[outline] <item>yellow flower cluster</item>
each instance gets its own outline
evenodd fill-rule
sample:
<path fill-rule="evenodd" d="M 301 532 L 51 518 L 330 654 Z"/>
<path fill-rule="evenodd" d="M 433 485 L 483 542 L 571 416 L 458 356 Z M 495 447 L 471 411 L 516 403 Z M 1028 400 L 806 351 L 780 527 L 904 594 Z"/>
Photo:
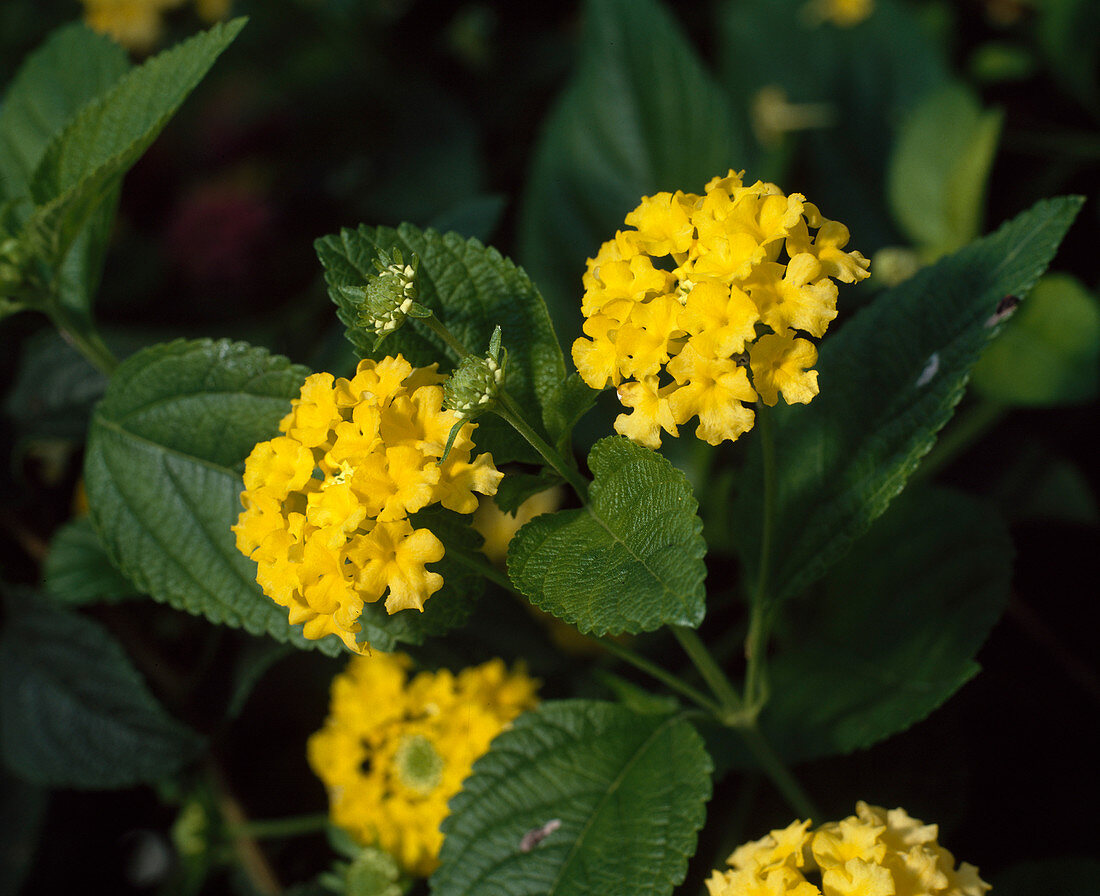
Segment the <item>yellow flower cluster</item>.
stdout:
<path fill-rule="evenodd" d="M 376 845 L 394 856 L 407 872 L 425 877 L 435 869 L 442 838 L 439 826 L 448 813 L 448 801 L 457 793 L 475 761 L 487 751 L 493 738 L 522 712 L 535 706 L 538 682 L 519 670 L 509 671 L 499 658 L 455 675 L 446 670 L 422 672 L 409 679 L 410 659 L 405 655 L 377 653 L 370 657 L 354 657 L 333 682 L 330 712 L 323 728 L 308 740 L 308 761 L 329 792 L 332 823 L 346 830 L 363 845 Z"/>
<path fill-rule="evenodd" d="M 181 6 L 186 0 L 81 0 L 85 8 L 85 23 L 94 30 L 106 34 L 128 49 L 141 53 L 150 52 L 160 40 L 163 29 L 162 16 L 167 10 Z M 202 20 L 211 23 L 221 20 L 228 14 L 232 0 L 195 0 L 196 10 Z"/>
<path fill-rule="evenodd" d="M 812 0 L 807 6 L 808 17 L 813 21 L 828 21 L 840 27 L 852 27 L 862 22 L 872 14 L 874 5 L 873 0 Z"/>
<path fill-rule="evenodd" d="M 724 872 L 714 871 L 706 886 L 710 896 L 911 896 L 982 896 L 991 887 L 979 878 L 977 868 L 964 862 L 956 868 L 953 855 L 937 843 L 938 828 L 910 817 L 902 808 L 887 810 L 859 802 L 854 816 L 822 825 L 815 831 L 808 831 L 810 821 L 796 821 L 785 829 L 773 831 L 763 839 L 742 845 L 727 859 L 732 868 Z"/>
<path fill-rule="evenodd" d="M 697 436 L 713 445 L 734 440 L 753 426 L 754 414 L 743 402 L 775 404 L 780 393 L 787 403 L 806 403 L 817 394 L 816 347 L 799 333 L 820 338 L 836 314 L 837 279 L 848 284 L 867 278 L 869 262 L 857 252 L 842 251 L 850 238 L 846 226 L 826 219 L 801 194 L 785 195 L 776 185 L 762 182 L 744 186 L 740 175 L 732 171 L 707 183 L 705 195 L 663 192 L 646 198 L 624 220 L 631 229 L 620 231 L 588 263 L 582 308 L 585 336 L 573 343 L 572 356 L 581 377 L 595 390 L 615 385 L 620 402 L 633 412 L 617 417 L 616 431 L 647 447 L 659 448 L 662 430 L 677 437 L 679 426 L 698 416 Z"/>
<path fill-rule="evenodd" d="M 443 558 L 444 546 L 428 528 L 414 529 L 408 516 L 436 502 L 458 513 L 474 513 L 478 503 L 474 492 L 493 495 L 503 474 L 495 469 L 490 453 L 471 459 L 473 423 L 462 425 L 446 462 L 438 463 L 458 415 L 442 408 L 443 392 L 435 366 L 414 369 L 401 355 L 379 361 L 363 360 L 351 381 L 324 373 L 309 376 L 280 427 L 284 435 L 256 445 L 246 461 L 241 515 L 234 528 L 238 549 L 258 562 L 257 580 L 267 595 L 289 610 L 290 624 L 302 624 L 305 637 L 316 639 L 335 632 L 351 650 L 362 652 L 367 648 L 355 641 L 364 602 L 376 602 L 388 591 L 385 610 L 422 609 L 426 600 L 443 586 L 443 578 L 424 567 Z"/>

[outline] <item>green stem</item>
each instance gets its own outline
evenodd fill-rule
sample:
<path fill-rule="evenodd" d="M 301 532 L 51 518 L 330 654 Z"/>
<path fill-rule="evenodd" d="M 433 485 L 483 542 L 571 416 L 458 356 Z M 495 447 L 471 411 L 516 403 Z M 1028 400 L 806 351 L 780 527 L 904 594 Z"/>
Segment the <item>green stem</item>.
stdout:
<path fill-rule="evenodd" d="M 721 713 L 718 718 L 725 724 L 736 724 L 743 713 L 743 703 L 729 679 L 715 661 L 695 631 L 684 626 L 671 626 L 671 630 L 719 702 Z"/>
<path fill-rule="evenodd" d="M 1005 417 L 1009 410 L 1007 406 L 985 399 L 981 399 L 959 414 L 952 425 L 942 434 L 932 449 L 912 476 L 913 481 L 929 480 L 983 437 Z"/>
<path fill-rule="evenodd" d="M 758 575 L 750 604 L 750 621 L 745 647 L 747 666 L 746 671 L 745 702 L 758 710 L 764 699 L 763 665 L 769 632 L 768 605 L 768 594 L 772 548 L 776 511 L 776 471 L 775 448 L 770 415 L 766 407 L 759 405 L 757 415 L 763 462 L 763 504 L 761 524 L 761 540 Z"/>
<path fill-rule="evenodd" d="M 96 332 L 90 329 L 85 331 L 71 325 L 56 316 L 51 315 L 62 337 L 73 346 L 94 366 L 108 378 L 112 376 L 119 363 L 117 359 Z"/>
<path fill-rule="evenodd" d="M 542 438 L 537 433 L 526 421 L 522 410 L 502 388 L 497 395 L 497 401 L 494 411 L 505 420 L 524 437 L 557 473 L 573 487 L 583 503 L 587 503 L 587 481 L 563 458 L 561 454 Z M 472 353 L 459 341 L 434 314 L 426 318 L 421 318 L 424 324 L 444 341 L 462 359 Z"/>
<path fill-rule="evenodd" d="M 533 428 L 523 419 L 523 412 L 507 392 L 501 390 L 497 397 L 497 404 L 494 411 L 505 420 L 524 437 L 557 473 L 570 484 L 583 503 L 588 503 L 588 483 L 582 475 L 565 460 L 559 452 L 537 434 Z"/>
<path fill-rule="evenodd" d="M 327 814 L 311 814 L 306 815 L 275 819 L 248 820 L 226 825 L 227 833 L 234 838 L 245 837 L 255 840 L 306 835 L 323 831 L 329 826 L 329 818 Z"/>
<path fill-rule="evenodd" d="M 793 810 L 803 819 L 814 819 L 821 820 L 821 815 L 812 801 L 768 741 L 763 737 L 755 723 L 737 726 L 737 730 L 765 773 L 787 801 Z"/>
<path fill-rule="evenodd" d="M 597 640 L 603 649 L 637 668 L 693 702 L 713 716 L 722 717 L 722 707 L 695 689 L 679 680 L 675 675 L 637 653 L 608 638 L 601 638 Z"/>
<path fill-rule="evenodd" d="M 446 326 L 433 314 L 424 318 L 419 318 L 431 331 L 437 335 L 458 355 L 459 359 L 467 357 L 470 353 L 468 349 L 458 340 L 456 339 Z"/>

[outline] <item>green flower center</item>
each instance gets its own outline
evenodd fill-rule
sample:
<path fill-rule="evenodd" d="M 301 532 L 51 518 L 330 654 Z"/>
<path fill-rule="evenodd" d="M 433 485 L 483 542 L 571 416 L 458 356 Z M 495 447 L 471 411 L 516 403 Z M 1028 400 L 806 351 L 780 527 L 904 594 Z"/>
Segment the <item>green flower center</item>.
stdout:
<path fill-rule="evenodd" d="M 405 787 L 424 795 L 431 793 L 441 781 L 444 762 L 430 741 L 424 735 L 413 735 L 404 739 L 397 749 L 394 759 L 398 778 Z"/>

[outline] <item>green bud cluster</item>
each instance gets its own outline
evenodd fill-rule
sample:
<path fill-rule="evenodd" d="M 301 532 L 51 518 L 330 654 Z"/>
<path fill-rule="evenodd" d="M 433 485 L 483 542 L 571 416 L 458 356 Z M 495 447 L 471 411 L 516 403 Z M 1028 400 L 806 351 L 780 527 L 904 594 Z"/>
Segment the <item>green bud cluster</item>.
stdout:
<path fill-rule="evenodd" d="M 466 355 L 444 385 L 443 407 L 458 413 L 459 418 L 451 430 L 440 463 L 445 460 L 460 428 L 468 421 L 493 407 L 501 391 L 505 379 L 506 351 L 501 348 L 501 329 L 498 325 L 491 336 L 488 353 L 484 356 Z"/>
<path fill-rule="evenodd" d="M 444 407 L 454 411 L 469 419 L 491 408 L 495 401 L 506 376 L 504 364 L 506 353 L 501 350 L 501 329 L 497 326 L 492 337 L 488 353 L 485 357 L 469 355 L 462 359 L 458 367 L 444 385 Z"/>
<path fill-rule="evenodd" d="M 394 248 L 390 254 L 380 251 L 374 262 L 378 275 L 370 280 L 365 287 L 358 288 L 361 304 L 358 311 L 360 325 L 374 332 L 378 338 L 376 346 L 387 336 L 401 327 L 408 316 L 424 318 L 432 313 L 417 303 L 419 295 L 418 276 L 419 258 L 414 253 L 407 264 L 400 249 Z"/>

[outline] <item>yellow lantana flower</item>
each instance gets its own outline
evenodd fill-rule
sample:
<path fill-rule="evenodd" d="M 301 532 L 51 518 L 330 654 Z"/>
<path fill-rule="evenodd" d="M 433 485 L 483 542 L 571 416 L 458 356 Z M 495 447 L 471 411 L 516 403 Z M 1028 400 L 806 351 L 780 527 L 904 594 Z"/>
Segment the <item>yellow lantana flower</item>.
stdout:
<path fill-rule="evenodd" d="M 84 20 L 89 27 L 98 32 L 108 35 L 124 47 L 138 53 L 147 53 L 153 50 L 160 41 L 163 30 L 162 16 L 166 11 L 183 5 L 186 0 L 81 0 L 85 8 Z M 212 23 L 225 18 L 229 11 L 232 0 L 195 0 L 197 13 L 204 22 Z"/>
<path fill-rule="evenodd" d="M 886 810 L 860 801 L 856 807 L 856 814 L 840 821 L 827 823 L 811 832 L 808 821 L 799 821 L 738 848 L 728 859 L 730 870 L 713 872 L 706 885 L 710 896 L 886 896 L 981 896 L 991 888 L 978 875 L 978 869 L 964 862 L 956 868 L 953 856 L 937 843 L 938 828 L 910 817 L 903 809 Z"/>
<path fill-rule="evenodd" d="M 476 760 L 486 753 L 493 738 L 522 712 L 535 706 L 538 683 L 519 669 L 510 671 L 499 658 L 455 675 L 446 670 L 422 672 L 410 678 L 411 660 L 405 655 L 377 653 L 370 657 L 354 657 L 333 681 L 330 711 L 323 728 L 308 739 L 308 763 L 329 790 L 331 820 L 365 846 L 377 846 L 394 856 L 406 872 L 425 877 L 435 869 L 442 838 L 439 826 L 448 813 L 448 801 L 457 793 Z"/>
<path fill-rule="evenodd" d="M 647 197 L 625 218 L 626 227 L 603 245 L 583 275 L 583 336 L 575 341 L 571 354 L 581 376 L 594 390 L 614 386 L 621 404 L 632 412 L 616 419 L 616 431 L 647 447 L 659 448 L 662 433 L 678 436 L 678 427 L 697 417 L 696 435 L 713 445 L 736 439 L 754 425 L 753 401 L 774 405 L 781 394 L 787 403 L 806 403 L 817 394 L 816 349 L 807 337 L 820 338 L 836 315 L 837 282 L 852 283 L 867 278 L 869 263 L 860 253 L 845 251 L 850 234 L 844 225 L 828 220 L 800 194 L 785 195 L 776 185 L 762 182 L 744 186 L 741 174 L 733 172 L 710 180 L 702 196 L 677 191 Z"/>
<path fill-rule="evenodd" d="M 415 369 L 401 357 L 361 361 L 351 381 L 323 373 L 308 377 L 279 428 L 285 434 L 256 445 L 245 462 L 243 510 L 234 528 L 238 549 L 257 562 L 257 580 L 267 595 L 288 610 L 291 624 L 302 625 L 305 637 L 317 639 L 334 632 L 354 652 L 367 650 L 356 641 L 363 604 L 385 599 L 388 613 L 411 608 L 423 611 L 425 601 L 443 586 L 442 576 L 425 568 L 445 556 L 443 544 L 426 528 L 414 529 L 408 516 L 436 502 L 459 513 L 472 513 L 478 504 L 474 492 L 492 496 L 501 478 L 489 453 L 471 459 L 473 422 L 461 426 L 446 462 L 439 464 L 449 433 L 459 416 L 442 408 L 443 392 L 435 367 Z"/>
<path fill-rule="evenodd" d="M 874 7 L 874 0 L 810 0 L 804 8 L 806 18 L 812 23 L 816 24 L 827 21 L 840 27 L 852 27 L 862 22 L 872 14 Z"/>

